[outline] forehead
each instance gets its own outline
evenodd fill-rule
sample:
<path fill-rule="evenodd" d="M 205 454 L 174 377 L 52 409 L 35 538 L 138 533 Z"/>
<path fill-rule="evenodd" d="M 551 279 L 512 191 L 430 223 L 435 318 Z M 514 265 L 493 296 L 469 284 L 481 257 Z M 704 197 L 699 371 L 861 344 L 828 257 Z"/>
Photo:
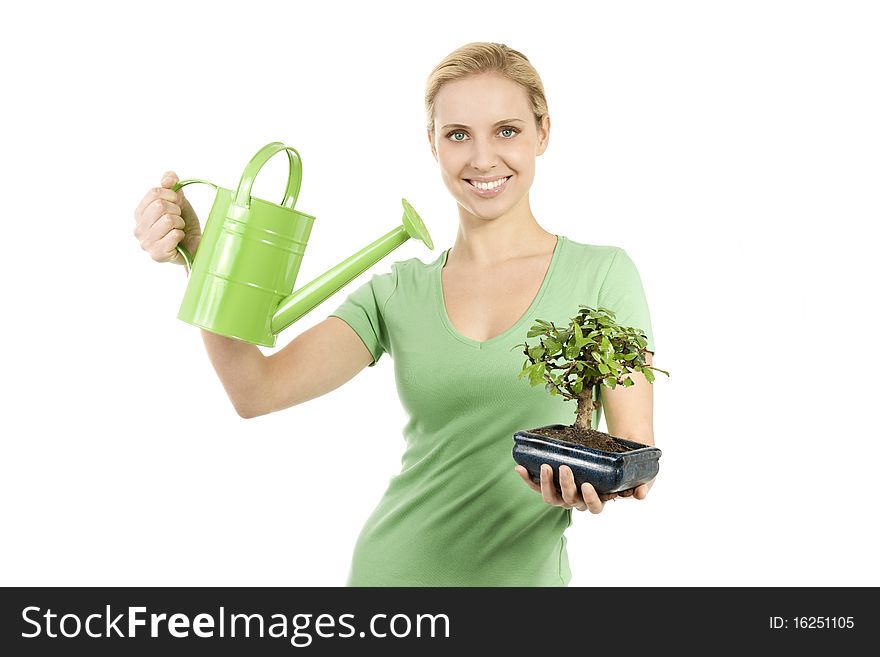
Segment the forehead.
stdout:
<path fill-rule="evenodd" d="M 530 116 L 531 112 L 526 90 L 522 86 L 503 76 L 493 73 L 484 73 L 444 83 L 435 97 L 435 121 L 441 125 L 447 123 L 461 123 L 470 125 L 491 124 L 500 118 L 515 117 L 526 119 Z"/>

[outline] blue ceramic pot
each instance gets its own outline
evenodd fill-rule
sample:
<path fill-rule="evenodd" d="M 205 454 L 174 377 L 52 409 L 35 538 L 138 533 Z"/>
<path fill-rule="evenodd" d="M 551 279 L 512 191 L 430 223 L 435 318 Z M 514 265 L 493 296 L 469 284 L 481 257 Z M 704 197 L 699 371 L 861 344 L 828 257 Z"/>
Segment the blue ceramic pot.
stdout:
<path fill-rule="evenodd" d="M 544 462 L 552 467 L 555 487 L 561 495 L 559 484 L 559 465 L 566 464 L 572 469 L 578 490 L 584 482 L 589 482 L 599 493 L 611 493 L 633 488 L 654 478 L 659 470 L 660 449 L 620 438 L 614 437 L 615 442 L 630 447 L 632 451 L 615 453 L 589 448 L 580 444 L 563 441 L 536 433 L 544 429 L 563 429 L 565 425 L 556 424 L 529 430 L 517 431 L 514 435 L 513 457 L 516 462 L 526 468 L 532 480 L 540 485 L 540 468 Z"/>

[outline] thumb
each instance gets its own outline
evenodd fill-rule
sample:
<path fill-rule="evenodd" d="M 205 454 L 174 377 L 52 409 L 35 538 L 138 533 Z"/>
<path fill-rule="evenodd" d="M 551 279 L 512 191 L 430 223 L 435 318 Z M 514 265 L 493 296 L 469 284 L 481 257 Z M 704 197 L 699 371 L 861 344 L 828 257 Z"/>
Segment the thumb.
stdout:
<path fill-rule="evenodd" d="M 163 174 L 161 182 L 161 186 L 165 188 L 172 188 L 179 180 L 177 175 L 172 171 L 168 171 Z"/>

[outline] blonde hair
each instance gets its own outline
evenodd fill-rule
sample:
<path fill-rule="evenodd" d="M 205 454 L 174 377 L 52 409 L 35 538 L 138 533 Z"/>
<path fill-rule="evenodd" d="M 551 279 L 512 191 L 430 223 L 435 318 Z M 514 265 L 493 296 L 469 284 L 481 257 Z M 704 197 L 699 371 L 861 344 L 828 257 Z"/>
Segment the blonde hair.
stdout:
<path fill-rule="evenodd" d="M 534 117 L 539 130 L 543 117 L 548 111 L 543 85 L 540 76 L 525 55 L 501 43 L 485 42 L 472 42 L 458 48 L 445 57 L 434 69 L 428 77 L 426 86 L 425 103 L 428 131 L 434 132 L 435 97 L 444 83 L 480 73 L 489 72 L 498 73 L 519 84 L 526 90 Z"/>

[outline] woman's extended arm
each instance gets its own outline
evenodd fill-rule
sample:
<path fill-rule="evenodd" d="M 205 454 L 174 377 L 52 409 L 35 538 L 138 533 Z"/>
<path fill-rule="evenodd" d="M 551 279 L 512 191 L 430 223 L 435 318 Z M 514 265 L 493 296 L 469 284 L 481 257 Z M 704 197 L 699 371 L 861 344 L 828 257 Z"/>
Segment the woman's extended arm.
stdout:
<path fill-rule="evenodd" d="M 281 350 L 270 356 L 264 356 L 256 346 L 202 330 L 203 339 L 213 366 L 238 414 L 244 418 L 252 418 L 287 408 L 318 397 L 335 389 L 352 378 L 373 361 L 373 357 L 356 332 L 344 320 L 331 316 L 302 333 Z"/>
<path fill-rule="evenodd" d="M 607 432 L 611 435 L 648 445 L 654 445 L 653 418 L 653 386 L 641 372 L 633 372 L 628 375 L 635 385 L 627 387 L 619 386 L 613 389 L 603 386 L 601 391 L 602 405 L 606 418 Z M 647 365 L 652 365 L 652 352 L 645 352 Z"/>
<path fill-rule="evenodd" d="M 602 402 L 609 434 L 647 445 L 654 446 L 653 417 L 653 386 L 641 372 L 633 372 L 628 375 L 635 385 L 628 387 L 618 386 L 614 389 L 602 387 Z M 619 492 L 619 496 L 624 497 L 632 496 L 643 500 L 654 483 L 654 479 L 633 489 Z M 653 360 L 653 354 L 646 351 L 646 364 L 651 365 Z"/>

